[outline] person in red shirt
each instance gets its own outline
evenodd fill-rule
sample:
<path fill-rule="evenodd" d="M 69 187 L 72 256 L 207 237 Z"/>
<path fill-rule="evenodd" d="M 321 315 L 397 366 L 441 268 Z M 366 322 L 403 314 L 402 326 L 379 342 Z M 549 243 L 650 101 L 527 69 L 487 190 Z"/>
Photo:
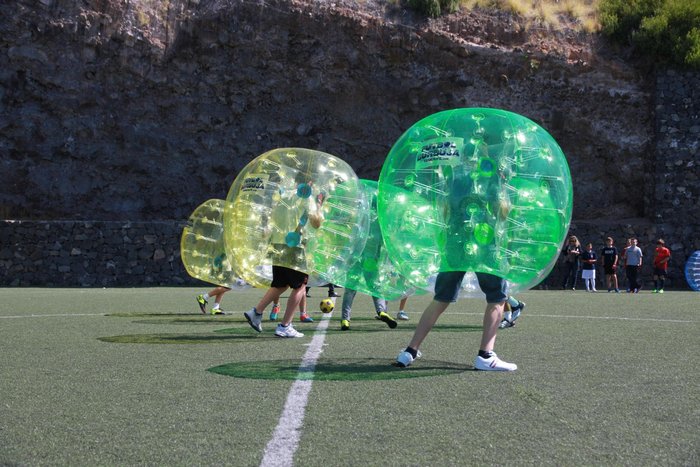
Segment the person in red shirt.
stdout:
<path fill-rule="evenodd" d="M 653 277 L 655 285 L 655 289 L 651 293 L 664 293 L 664 285 L 667 273 L 668 265 L 671 255 L 670 250 L 665 247 L 665 243 L 663 239 L 658 239 L 656 248 L 654 253 L 653 264 Z"/>

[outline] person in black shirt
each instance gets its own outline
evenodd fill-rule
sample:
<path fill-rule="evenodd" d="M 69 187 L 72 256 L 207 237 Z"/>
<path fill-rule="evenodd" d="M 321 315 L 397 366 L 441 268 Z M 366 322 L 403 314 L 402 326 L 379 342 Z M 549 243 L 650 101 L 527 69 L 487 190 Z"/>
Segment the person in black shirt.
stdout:
<path fill-rule="evenodd" d="M 617 293 L 619 293 L 617 270 L 619 257 L 617 248 L 613 245 L 614 241 L 612 237 L 607 237 L 605 241 L 605 247 L 602 249 L 601 254 L 602 262 L 607 285 L 607 291 L 610 292 L 613 290 Z"/>

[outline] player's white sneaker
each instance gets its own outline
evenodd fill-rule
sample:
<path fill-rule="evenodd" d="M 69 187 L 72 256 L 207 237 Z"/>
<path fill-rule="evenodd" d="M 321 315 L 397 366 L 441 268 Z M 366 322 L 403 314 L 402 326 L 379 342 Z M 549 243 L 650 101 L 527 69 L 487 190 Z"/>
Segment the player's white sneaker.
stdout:
<path fill-rule="evenodd" d="M 397 314 L 396 319 L 401 320 L 409 320 L 409 318 L 408 314 L 404 311 L 399 311 Z"/>
<path fill-rule="evenodd" d="M 518 306 L 512 310 L 512 316 L 510 322 L 511 320 L 512 325 L 514 325 L 516 321 L 524 310 L 526 306 L 526 302 L 519 302 Z"/>
<path fill-rule="evenodd" d="M 404 350 L 400 352 L 396 359 L 397 366 L 402 367 L 407 367 L 411 365 L 413 361 L 418 359 L 422 357 L 422 353 L 418 350 L 415 359 L 408 351 Z"/>
<path fill-rule="evenodd" d="M 512 327 L 516 324 L 512 321 L 510 321 L 504 318 L 499 325 L 499 329 L 503 329 L 511 327 Z"/>
<path fill-rule="evenodd" d="M 513 371 L 517 370 L 517 365 L 500 360 L 496 354 L 492 352 L 490 358 L 485 358 L 478 356 L 476 357 L 474 365 L 476 370 L 491 371 Z"/>
<path fill-rule="evenodd" d="M 257 314 L 256 309 L 252 308 L 249 312 L 243 312 L 246 319 L 252 328 L 258 332 L 262 332 L 262 328 L 261 323 L 262 319 L 262 315 Z"/>
<path fill-rule="evenodd" d="M 275 336 L 285 338 L 291 338 L 304 337 L 304 334 L 295 330 L 291 324 L 285 327 L 281 323 L 276 327 Z"/>

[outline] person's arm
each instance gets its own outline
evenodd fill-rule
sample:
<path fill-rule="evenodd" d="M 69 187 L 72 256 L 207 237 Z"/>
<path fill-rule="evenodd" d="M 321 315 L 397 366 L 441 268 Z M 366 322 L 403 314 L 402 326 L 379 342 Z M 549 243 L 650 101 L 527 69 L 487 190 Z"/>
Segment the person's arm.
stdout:
<path fill-rule="evenodd" d="M 309 213 L 309 220 L 313 228 L 318 229 L 321 225 L 324 219 L 322 208 L 322 205 L 325 199 L 324 194 L 320 194 L 314 198 L 316 203 L 315 210 Z"/>

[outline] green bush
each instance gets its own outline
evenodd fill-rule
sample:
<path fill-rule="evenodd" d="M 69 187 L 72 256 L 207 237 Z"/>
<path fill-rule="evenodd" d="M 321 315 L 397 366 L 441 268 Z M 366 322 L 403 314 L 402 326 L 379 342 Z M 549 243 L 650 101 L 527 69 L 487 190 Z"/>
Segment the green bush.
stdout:
<path fill-rule="evenodd" d="M 633 45 L 638 52 L 656 62 L 697 68 L 700 67 L 700 0 L 601 0 L 599 13 L 603 33 L 616 41 Z"/>
<path fill-rule="evenodd" d="M 459 8 L 460 0 L 408 0 L 408 6 L 412 9 L 427 16 L 435 18 L 444 13 L 456 12 Z"/>

